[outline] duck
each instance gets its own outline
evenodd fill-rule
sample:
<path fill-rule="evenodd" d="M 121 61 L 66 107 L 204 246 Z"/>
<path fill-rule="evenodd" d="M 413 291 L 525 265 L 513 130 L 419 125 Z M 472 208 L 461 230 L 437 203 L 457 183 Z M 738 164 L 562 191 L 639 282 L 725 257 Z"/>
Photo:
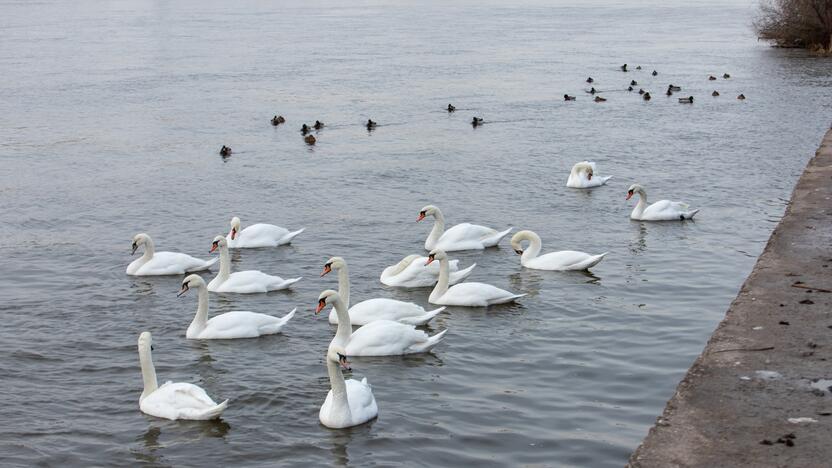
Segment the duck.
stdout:
<path fill-rule="evenodd" d="M 447 109 L 448 113 L 455 112 L 456 108 L 456 107 L 449 103 Z"/>
<path fill-rule="evenodd" d="M 632 92 L 634 88 L 631 86 L 630 85 L 627 89 L 627 91 Z"/>
<path fill-rule="evenodd" d="M 686 98 L 679 98 L 678 101 L 680 103 L 685 103 L 692 104 L 694 100 L 693 96 L 690 96 Z"/>
<path fill-rule="evenodd" d="M 586 83 L 593 83 L 594 81 L 595 80 L 591 77 L 589 77 L 586 79 Z"/>
<path fill-rule="evenodd" d="M 641 70 L 642 68 L 640 65 L 636 67 L 636 70 Z"/>
<path fill-rule="evenodd" d="M 223 145 L 219 153 L 221 156 L 226 157 L 231 155 L 233 153 L 232 152 L 231 148 L 224 145 Z"/>
<path fill-rule="evenodd" d="M 634 209 L 631 213 L 630 218 L 634 220 L 649 221 L 662 221 L 691 220 L 700 210 L 698 209 L 690 210 L 686 203 L 663 200 L 654 203 L 647 206 L 647 199 L 646 192 L 640 184 L 634 184 L 629 187 L 625 200 L 629 200 L 636 193 L 639 197 L 639 201 Z"/>
<path fill-rule="evenodd" d="M 271 123 L 273 126 L 277 126 L 283 123 L 285 123 L 285 117 L 276 115 L 271 119 Z"/>
<path fill-rule="evenodd" d="M 186 339 L 231 339 L 252 338 L 279 333 L 288 321 L 295 315 L 296 308 L 283 317 L 279 317 L 246 311 L 235 311 L 224 313 L 208 319 L 209 297 L 205 281 L 199 275 L 193 274 L 184 279 L 177 297 L 181 297 L 191 289 L 196 289 L 198 297 L 198 308 L 193 320 L 186 331 Z"/>
<path fill-rule="evenodd" d="M 594 173 L 596 168 L 596 163 L 589 161 L 582 161 L 574 165 L 571 170 L 567 181 L 566 186 L 570 188 L 586 188 L 597 187 L 605 184 L 613 176 L 598 177 L 594 177 Z"/>
<path fill-rule="evenodd" d="M 143 389 L 139 401 L 140 410 L 144 413 L 155 417 L 172 420 L 209 420 L 219 418 L 228 406 L 228 399 L 218 404 L 199 386 L 188 383 L 176 383 L 169 381 L 160 387 L 157 383 L 157 378 L 152 358 L 153 343 L 151 332 L 145 331 L 140 334 L 138 341 L 138 351 L 140 360 L 143 382 Z"/>
<path fill-rule="evenodd" d="M 724 73 L 723 76 L 724 79 L 729 79 L 731 77 L 728 73 Z"/>
<path fill-rule="evenodd" d="M 627 68 L 627 64 L 626 63 L 624 64 L 619 68 L 624 72 L 627 72 L 628 71 Z"/>
<path fill-rule="evenodd" d="M 147 233 L 140 233 L 133 236 L 131 256 L 135 254 L 139 247 L 144 247 L 143 255 L 129 264 L 126 270 L 126 275 L 138 276 L 176 275 L 207 270 L 216 263 L 218 259 L 202 260 L 183 253 L 171 252 L 155 252 L 154 242 Z"/>
<path fill-rule="evenodd" d="M 306 135 L 304 138 L 304 142 L 311 146 L 311 145 L 315 145 L 316 141 L 317 141 L 315 136 L 313 135 Z"/>
<path fill-rule="evenodd" d="M 449 267 L 447 253 L 441 249 L 434 249 L 429 254 L 427 264 L 438 260 L 440 264 L 440 273 L 439 280 L 429 297 L 429 302 L 438 305 L 474 307 L 485 307 L 512 302 L 526 295 L 524 294 L 515 294 L 488 284 L 476 282 L 463 282 L 449 287 Z"/>
<path fill-rule="evenodd" d="M 370 119 L 369 118 L 366 124 L 366 128 L 369 130 L 372 130 L 376 128 L 378 124 Z"/>
<path fill-rule="evenodd" d="M 643 96 L 643 100 L 645 101 L 649 101 L 651 98 L 651 96 L 649 92 L 646 92 Z"/>
<path fill-rule="evenodd" d="M 392 287 L 410 288 L 433 287 L 438 280 L 439 270 L 439 264 L 424 265 L 428 257 L 413 254 L 405 257 L 398 263 L 384 269 L 380 278 L 381 283 Z M 461 271 L 458 266 L 460 260 L 450 260 L 450 284 L 455 284 L 462 281 L 468 277 L 476 266 L 476 262 Z"/>
<path fill-rule="evenodd" d="M 306 124 L 304 123 L 302 126 L 300 132 L 301 130 L 302 135 L 305 135 L 311 131 L 310 127 Z"/>
<path fill-rule="evenodd" d="M 714 97 L 716 97 L 720 96 L 720 93 L 718 91 L 714 90 L 712 93 L 713 98 Z"/>
<path fill-rule="evenodd" d="M 305 228 L 300 229 L 292 232 L 285 228 L 271 224 L 259 223 L 248 226 L 244 229 L 241 229 L 241 221 L 239 217 L 233 216 L 230 222 L 230 229 L 229 233 L 226 237 L 228 248 L 250 248 L 273 247 L 290 244 L 295 237 L 304 232 Z"/>
<path fill-rule="evenodd" d="M 220 250 L 220 269 L 218 275 L 208 283 L 208 291 L 222 293 L 238 293 L 242 294 L 261 293 L 286 289 L 303 278 L 300 277 L 286 280 L 278 276 L 272 276 L 256 270 L 250 270 L 231 273 L 230 257 L 225 236 L 220 235 L 214 238 L 210 252 Z"/>
<path fill-rule="evenodd" d="M 740 100 L 744 100 L 747 98 L 743 95 L 745 94 L 742 94 L 738 95 L 737 99 Z"/>
<path fill-rule="evenodd" d="M 713 81 L 718 79 L 715 76 L 711 75 L 708 77 L 709 82 L 710 81 Z"/>
<path fill-rule="evenodd" d="M 645 92 L 641 87 L 638 92 L 639 95 L 644 95 L 645 93 Z"/>
<path fill-rule="evenodd" d="M 320 122 L 321 121 L 316 120 L 313 126 L 314 129 L 319 130 L 323 128 L 325 126 L 324 123 Z"/>
<path fill-rule="evenodd" d="M 379 320 L 387 320 L 417 326 L 425 325 L 445 309 L 444 307 L 429 311 L 414 303 L 407 302 L 384 298 L 376 298 L 365 300 L 350 307 L 350 286 L 349 273 L 346 261 L 341 257 L 332 257 L 324 265 L 321 277 L 325 276 L 333 270 L 338 270 L 338 292 L 348 313 L 351 324 L 360 326 Z M 339 324 L 339 316 L 336 310 L 332 309 L 329 315 L 329 323 L 334 324 Z"/>
<path fill-rule="evenodd" d="M 564 100 L 567 101 L 575 101 L 576 99 L 576 97 L 575 96 L 571 96 L 567 94 L 564 94 Z"/>
<path fill-rule="evenodd" d="M 631 80 L 630 85 L 633 86 L 637 86 L 638 84 L 636 80 Z"/>
<path fill-rule="evenodd" d="M 593 95 L 597 93 L 596 89 L 594 87 L 590 87 L 592 88 L 588 91 L 588 93 Z"/>
<path fill-rule="evenodd" d="M 472 122 L 471 122 L 474 127 L 476 127 L 483 124 L 484 123 L 483 119 L 475 116 L 474 118 L 473 116 Z"/>
<path fill-rule="evenodd" d="M 335 336 L 329 346 L 329 352 L 335 351 L 343 357 L 342 364 L 346 364 L 345 358 L 349 356 L 392 356 L 425 353 L 429 352 L 442 341 L 448 329 L 431 336 L 413 326 L 390 320 L 379 320 L 371 322 L 353 331 L 346 305 L 337 292 L 333 290 L 325 290 L 319 295 L 318 304 L 314 314 L 318 314 L 328 305 L 332 305 L 338 316 L 338 327 Z"/>
<path fill-rule="evenodd" d="M 593 255 L 578 251 L 557 251 L 538 256 L 542 247 L 542 241 L 538 234 L 529 230 L 523 230 L 515 233 L 511 240 L 512 247 L 517 254 L 521 256 L 521 265 L 526 268 L 540 270 L 560 271 L 587 270 L 601 262 L 608 252 L 597 255 Z M 530 241 L 527 249 L 522 248 L 522 241 Z"/>
<path fill-rule="evenodd" d="M 673 94 L 672 90 L 669 87 L 666 92 L 667 97 L 668 96 L 672 96 Z"/>
<path fill-rule="evenodd" d="M 658 74 L 659 73 L 655 70 L 652 71 L 652 76 L 657 76 Z"/>
<path fill-rule="evenodd" d="M 594 98 L 594 102 L 605 102 L 608 100 L 599 96 L 597 96 Z"/>
<path fill-rule="evenodd" d="M 496 246 L 513 228 L 512 227 L 500 232 L 484 226 L 466 223 L 455 225 L 446 231 L 444 215 L 439 208 L 433 205 L 426 205 L 419 212 L 417 223 L 429 216 L 435 217 L 434 225 L 424 244 L 426 250 L 431 250 L 439 248 L 445 251 L 478 250 Z"/>
<path fill-rule="evenodd" d="M 682 88 L 680 86 L 676 86 L 672 84 L 671 83 L 668 87 L 668 89 L 675 92 L 677 91 L 681 91 Z"/>
<path fill-rule="evenodd" d="M 319 411 L 319 420 L 323 426 L 334 429 L 341 429 L 361 425 L 378 417 L 378 407 L 370 385 L 365 377 L 360 381 L 353 379 L 345 380 L 342 373 L 341 366 L 327 356 L 325 359 L 330 382 L 330 389 Z"/>

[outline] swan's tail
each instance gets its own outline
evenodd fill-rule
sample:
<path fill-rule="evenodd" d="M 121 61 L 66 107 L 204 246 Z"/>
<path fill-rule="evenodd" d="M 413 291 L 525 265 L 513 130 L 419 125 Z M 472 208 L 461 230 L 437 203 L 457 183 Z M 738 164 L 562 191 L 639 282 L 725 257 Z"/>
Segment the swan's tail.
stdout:
<path fill-rule="evenodd" d="M 292 239 L 303 232 L 306 229 L 304 228 L 301 229 L 293 232 L 290 232 L 283 237 L 280 241 L 278 245 L 282 245 L 291 243 Z"/>
<path fill-rule="evenodd" d="M 605 252 L 599 255 L 592 256 L 583 262 L 580 263 L 569 269 L 578 270 L 586 270 L 596 265 L 602 261 L 604 257 L 609 253 Z"/>
<path fill-rule="evenodd" d="M 295 307 L 294 309 L 284 316 L 280 318 L 280 323 L 279 321 L 280 326 L 284 326 L 287 322 L 293 318 L 295 314 L 297 309 Z"/>
<path fill-rule="evenodd" d="M 429 337 L 425 342 L 418 345 L 414 345 L 413 348 L 415 352 L 428 352 L 442 341 L 444 336 L 448 330 L 446 329 L 441 332 Z"/>
<path fill-rule="evenodd" d="M 187 271 L 188 273 L 193 272 L 207 270 L 212 266 L 219 261 L 219 256 L 215 257 L 210 260 L 205 262 L 203 266 L 190 270 Z"/>
<path fill-rule="evenodd" d="M 507 303 L 512 302 L 527 295 L 527 294 L 523 293 L 525 294 L 519 294 L 508 296 L 504 298 L 502 298 L 494 302 L 489 303 L 488 305 L 492 305 L 503 304 Z"/>
<path fill-rule="evenodd" d="M 693 218 L 700 210 L 701 209 L 697 209 L 690 211 L 686 212 L 681 215 L 683 220 L 686 219 L 693 219 Z"/>
<path fill-rule="evenodd" d="M 601 179 L 601 185 L 606 184 L 606 182 L 613 178 L 613 176 L 602 176 L 604 177 L 599 177 L 600 181 Z"/>
<path fill-rule="evenodd" d="M 285 280 L 281 283 L 277 283 L 272 290 L 278 290 L 285 289 L 296 283 L 302 279 L 302 277 L 297 277 L 299 278 L 294 278 Z"/>
<path fill-rule="evenodd" d="M 424 314 L 416 316 L 403 317 L 397 320 L 398 322 L 410 325 L 419 326 L 427 324 L 429 322 L 446 308 L 444 306 L 434 310 L 429 311 Z"/>
<path fill-rule="evenodd" d="M 464 280 L 470 275 L 477 264 L 473 263 L 472 265 L 462 270 L 455 272 L 450 273 L 449 278 L 449 284 L 452 285 Z"/>
<path fill-rule="evenodd" d="M 219 404 L 213 407 L 207 409 L 201 412 L 197 415 L 193 415 L 196 416 L 188 419 L 207 420 L 219 418 L 224 411 L 227 407 L 229 399 L 227 399 Z"/>
<path fill-rule="evenodd" d="M 497 245 L 503 237 L 510 233 L 513 229 L 513 227 L 509 227 L 507 230 L 500 232 L 488 237 L 482 239 L 482 242 L 485 247 L 492 247 Z"/>

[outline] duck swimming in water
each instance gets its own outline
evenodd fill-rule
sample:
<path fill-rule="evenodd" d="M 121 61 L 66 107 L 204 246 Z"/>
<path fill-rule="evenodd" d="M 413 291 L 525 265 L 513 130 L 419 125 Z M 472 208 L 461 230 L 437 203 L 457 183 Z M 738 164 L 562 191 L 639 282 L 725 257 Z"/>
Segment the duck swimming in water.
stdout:
<path fill-rule="evenodd" d="M 222 156 L 227 157 L 225 156 L 229 156 L 233 153 L 232 152 L 231 148 L 224 145 L 223 145 L 219 153 Z"/>
<path fill-rule="evenodd" d="M 736 98 L 739 100 L 744 100 L 747 98 L 743 95 L 745 94 L 741 94 Z"/>
<path fill-rule="evenodd" d="M 311 131 L 310 127 L 306 124 L 303 124 L 300 131 L 301 131 L 302 134 L 305 135 Z"/>
<path fill-rule="evenodd" d="M 271 119 L 271 123 L 273 126 L 277 126 L 283 123 L 285 123 L 285 120 L 283 116 L 280 116 L 276 115 Z"/>
<path fill-rule="evenodd" d="M 692 104 L 694 100 L 693 96 L 690 96 L 686 98 L 679 98 L 678 101 L 680 103 L 687 103 Z"/>
<path fill-rule="evenodd" d="M 729 79 L 730 77 L 731 76 L 727 73 L 724 73 L 723 76 L 724 79 Z"/>
<path fill-rule="evenodd" d="M 314 135 L 307 135 L 304 137 L 304 141 L 309 145 L 313 145 L 316 143 L 316 139 Z"/>
<path fill-rule="evenodd" d="M 627 69 L 627 65 L 626 63 L 624 64 L 620 67 L 623 72 L 627 72 L 628 71 Z"/>
<path fill-rule="evenodd" d="M 637 80 L 632 80 L 630 84 L 630 86 L 635 86 L 639 84 L 635 81 Z"/>
<path fill-rule="evenodd" d="M 627 89 L 627 91 L 632 92 L 634 88 L 631 86 L 630 85 Z"/>
<path fill-rule="evenodd" d="M 720 95 L 718 91 L 714 90 L 712 93 L 713 98 L 714 97 L 718 97 Z"/>
<path fill-rule="evenodd" d="M 672 84 L 671 83 L 668 87 L 669 90 L 672 91 L 681 91 L 682 88 L 678 86 L 676 86 Z"/>
<path fill-rule="evenodd" d="M 644 95 L 645 93 L 645 91 L 644 90 L 640 88 L 638 92 L 639 95 Z"/>
<path fill-rule="evenodd" d="M 369 130 L 372 130 L 376 128 L 377 124 L 377 123 L 369 119 L 368 120 L 366 124 L 366 128 Z"/>
<path fill-rule="evenodd" d="M 599 96 L 597 96 L 594 98 L 594 102 L 605 102 L 608 100 Z"/>
<path fill-rule="evenodd" d="M 317 130 L 319 130 L 323 128 L 325 126 L 324 123 L 320 122 L 321 121 L 316 120 L 314 125 L 313 128 Z"/>
<path fill-rule="evenodd" d="M 592 95 L 596 94 L 597 91 L 596 90 L 593 86 L 588 93 L 590 94 L 594 94 Z"/>
<path fill-rule="evenodd" d="M 564 100 L 567 101 L 575 101 L 576 99 L 576 97 L 575 96 L 571 96 L 567 94 L 564 94 Z"/>
<path fill-rule="evenodd" d="M 475 116 L 472 120 L 472 124 L 475 128 L 476 127 L 483 124 L 483 119 Z"/>
<path fill-rule="evenodd" d="M 588 77 L 586 80 L 586 83 L 593 83 L 594 81 L 592 77 Z"/>
<path fill-rule="evenodd" d="M 666 92 L 667 97 L 668 96 L 672 96 L 673 92 L 672 92 L 671 88 L 668 88 Z"/>
<path fill-rule="evenodd" d="M 641 70 L 642 68 L 640 65 L 636 67 L 636 70 Z"/>
<path fill-rule="evenodd" d="M 651 99 L 650 93 L 648 92 L 646 92 L 643 96 L 643 100 L 648 101 Z"/>
<path fill-rule="evenodd" d="M 717 79 L 715 76 L 711 75 L 708 78 L 708 80 L 713 81 Z"/>
<path fill-rule="evenodd" d="M 456 110 L 455 106 L 454 106 L 449 103 L 447 109 L 448 113 L 453 112 Z"/>
<path fill-rule="evenodd" d="M 652 76 L 657 76 L 658 74 L 658 73 L 655 69 L 652 73 Z"/>

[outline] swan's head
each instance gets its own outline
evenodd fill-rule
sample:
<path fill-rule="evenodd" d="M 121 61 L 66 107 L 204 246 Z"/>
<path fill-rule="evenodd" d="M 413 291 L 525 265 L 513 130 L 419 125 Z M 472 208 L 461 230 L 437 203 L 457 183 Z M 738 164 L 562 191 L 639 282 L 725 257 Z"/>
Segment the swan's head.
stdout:
<path fill-rule="evenodd" d="M 325 290 L 319 295 L 318 302 L 315 313 L 316 315 L 320 313 L 327 305 L 331 305 L 340 299 L 338 292 L 333 290 Z"/>
<path fill-rule="evenodd" d="M 628 200 L 635 194 L 643 195 L 645 193 L 644 189 L 641 185 L 637 184 L 634 184 L 629 187 L 625 200 Z"/>
<path fill-rule="evenodd" d="M 227 241 L 225 237 L 226 236 L 219 235 L 214 238 L 212 242 L 212 246 L 209 252 L 210 253 L 212 253 L 218 249 L 222 248 L 227 246 Z"/>
<path fill-rule="evenodd" d="M 332 343 L 329 347 L 326 358 L 331 361 L 336 362 L 341 365 L 344 370 L 350 371 L 352 370 L 350 364 L 351 364 L 347 359 L 346 351 L 344 347 L 340 345 Z"/>
<path fill-rule="evenodd" d="M 139 350 L 153 350 L 152 341 L 152 336 L 150 332 L 146 331 L 141 333 L 138 340 L 138 344 Z"/>
<path fill-rule="evenodd" d="M 320 275 L 322 277 L 329 273 L 334 269 L 340 269 L 346 267 L 346 261 L 341 257 L 332 257 L 326 262 Z"/>
<path fill-rule="evenodd" d="M 230 236 L 233 241 L 236 237 L 237 233 L 240 232 L 241 228 L 241 222 L 239 218 L 239 217 L 234 216 L 230 221 L 231 231 Z"/>
<path fill-rule="evenodd" d="M 428 216 L 435 216 L 439 210 L 436 206 L 432 205 L 427 205 L 421 209 L 417 218 L 417 222 L 422 220 Z"/>
<path fill-rule="evenodd" d="M 189 289 L 193 288 L 197 288 L 197 289 L 205 287 L 205 283 L 203 279 L 199 275 L 195 274 L 191 274 L 184 279 L 182 283 L 181 288 L 176 297 L 179 297 L 185 294 Z"/>
<path fill-rule="evenodd" d="M 521 255 L 525 252 L 522 246 L 522 241 L 526 240 L 530 240 L 532 232 L 527 230 L 523 230 L 518 232 L 514 234 L 511 240 L 511 245 L 513 249 L 518 255 Z"/>
<path fill-rule="evenodd" d="M 144 233 L 139 233 L 134 236 L 132 242 L 132 248 L 131 255 L 135 254 L 135 253 L 139 247 L 144 245 L 150 241 L 150 236 Z"/>
<path fill-rule="evenodd" d="M 428 256 L 428 260 L 426 261 L 425 265 L 430 265 L 433 261 L 447 259 L 447 255 L 445 251 L 440 249 L 435 249 L 430 252 Z"/>

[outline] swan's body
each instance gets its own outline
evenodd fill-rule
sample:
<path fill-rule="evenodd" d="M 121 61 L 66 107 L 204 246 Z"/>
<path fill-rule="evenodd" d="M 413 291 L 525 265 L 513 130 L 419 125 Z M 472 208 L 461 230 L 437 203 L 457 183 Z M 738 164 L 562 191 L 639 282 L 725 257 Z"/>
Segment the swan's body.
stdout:
<path fill-rule="evenodd" d="M 447 251 L 474 250 L 480 250 L 497 245 L 501 239 L 511 231 L 512 227 L 500 232 L 484 226 L 467 223 L 455 225 L 446 231 L 444 217 L 440 209 L 432 205 L 424 206 L 420 212 L 417 221 L 421 221 L 427 216 L 433 216 L 435 220 L 434 225 L 425 243 L 425 250 L 441 249 Z"/>
<path fill-rule="evenodd" d="M 430 303 L 442 305 L 477 307 L 484 307 L 511 302 L 526 295 L 524 294 L 515 294 L 488 284 L 475 282 L 457 284 L 449 288 L 449 272 L 448 259 L 445 252 L 439 249 L 431 251 L 427 261 L 440 260 L 440 274 L 438 282 L 431 293 L 429 299 Z"/>
<path fill-rule="evenodd" d="M 595 175 L 596 165 L 594 162 L 584 161 L 574 165 L 571 171 L 566 186 L 572 188 L 586 188 L 597 187 L 605 184 L 613 176 L 605 176 L 603 177 Z"/>
<path fill-rule="evenodd" d="M 231 230 L 226 238 L 227 242 L 229 248 L 245 248 L 274 247 L 291 243 L 292 239 L 304 231 L 304 229 L 292 232 L 282 227 L 270 224 L 264 224 L 262 223 L 251 225 L 241 230 L 241 223 L 239 217 L 234 217 L 231 221 Z"/>
<path fill-rule="evenodd" d="M 216 277 L 212 279 L 208 285 L 208 290 L 212 292 L 231 293 L 263 293 L 287 288 L 302 278 L 284 279 L 278 276 L 269 275 L 259 271 L 251 270 L 231 273 L 230 257 L 226 239 L 222 236 L 217 236 L 213 242 L 211 251 L 220 249 L 220 270 Z"/>
<path fill-rule="evenodd" d="M 192 288 L 198 288 L 198 308 L 195 316 L 187 330 L 186 339 L 222 339 L 255 338 L 260 336 L 279 333 L 283 327 L 295 314 L 295 309 L 283 317 L 276 317 L 264 314 L 245 311 L 234 311 L 222 314 L 208 320 L 208 292 L 204 280 L 197 275 L 191 275 L 183 280 L 182 289 L 180 295 Z"/>
<path fill-rule="evenodd" d="M 319 420 L 326 427 L 337 429 L 350 427 L 362 424 L 378 417 L 378 407 L 370 386 L 367 382 L 366 377 L 360 381 L 354 379 L 344 380 L 340 367 L 337 363 L 328 358 L 326 360 L 331 387 L 319 412 Z"/>
<path fill-rule="evenodd" d="M 409 255 L 396 264 L 385 268 L 381 275 L 380 279 L 382 283 L 388 286 L 407 288 L 416 288 L 433 286 L 438 280 L 439 272 L 439 265 L 425 265 L 428 258 L 413 254 L 415 255 Z M 458 266 L 459 260 L 449 260 L 450 277 L 449 281 L 451 285 L 462 281 L 470 275 L 476 265 L 476 263 L 460 271 Z"/>
<path fill-rule="evenodd" d="M 570 270 L 585 270 L 599 263 L 607 253 L 603 253 L 599 255 L 593 255 L 578 251 L 560 251 L 539 255 L 542 245 L 540 237 L 532 231 L 524 230 L 515 234 L 511 240 L 512 246 L 521 257 L 521 265 L 530 269 L 563 271 Z M 522 249 L 521 244 L 522 240 L 528 240 L 530 246 L 526 249 Z"/>
<path fill-rule="evenodd" d="M 661 200 L 648 206 L 646 192 L 642 186 L 638 184 L 633 184 L 628 190 L 626 198 L 628 201 L 634 194 L 638 194 L 639 200 L 636 206 L 631 213 L 630 218 L 634 220 L 651 221 L 669 221 L 688 220 L 693 218 L 699 211 L 699 209 L 691 210 L 689 206 L 685 203 L 666 200 Z"/>
<path fill-rule="evenodd" d="M 154 244 L 149 235 L 142 233 L 134 236 L 132 246 L 134 254 L 139 246 L 144 246 L 144 252 L 142 256 L 129 264 L 125 274 L 137 276 L 168 275 L 174 275 L 207 270 L 218 260 L 202 260 L 183 253 L 169 252 L 155 252 Z"/>
<path fill-rule="evenodd" d="M 173 420 L 181 419 L 196 420 L 205 420 L 218 418 L 227 407 L 228 399 L 218 404 L 210 398 L 202 388 L 193 384 L 168 382 L 158 388 L 155 370 L 151 355 L 152 338 L 150 332 L 144 332 L 139 336 L 138 345 L 144 388 L 139 400 L 141 412 L 153 416 Z"/>
<path fill-rule="evenodd" d="M 361 327 L 353 332 L 352 327 L 346 305 L 337 292 L 329 290 L 321 294 L 316 312 L 318 313 L 328 304 L 333 305 L 338 316 L 338 328 L 336 334 L 329 347 L 330 351 L 335 350 L 346 356 L 385 356 L 424 353 L 429 351 L 441 342 L 447 329 L 430 337 L 426 332 L 417 329 L 413 326 L 389 320 L 377 320 Z"/>
<path fill-rule="evenodd" d="M 383 320 L 399 322 L 405 324 L 418 326 L 426 324 L 440 313 L 444 307 L 427 312 L 423 307 L 413 303 L 384 298 L 375 298 L 366 300 L 350 306 L 350 284 L 348 268 L 344 259 L 340 257 L 333 257 L 326 263 L 322 276 L 334 269 L 338 271 L 339 294 L 343 301 L 352 325 L 366 325 L 372 322 Z M 329 313 L 329 322 L 333 324 L 339 324 L 339 316 L 334 308 Z"/>

